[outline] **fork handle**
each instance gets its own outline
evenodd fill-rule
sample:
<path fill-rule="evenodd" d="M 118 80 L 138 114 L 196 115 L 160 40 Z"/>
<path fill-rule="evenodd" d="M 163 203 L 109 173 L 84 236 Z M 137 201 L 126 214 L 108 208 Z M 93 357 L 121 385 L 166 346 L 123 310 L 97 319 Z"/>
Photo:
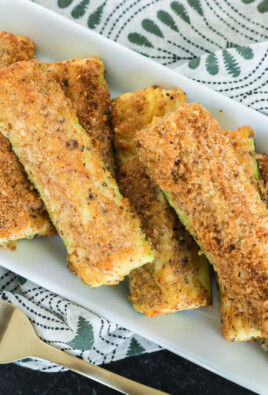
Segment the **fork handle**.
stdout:
<path fill-rule="evenodd" d="M 34 348 L 37 350 L 36 355 L 31 355 L 31 356 L 47 360 L 67 368 L 75 372 L 98 382 L 125 394 L 134 395 L 157 395 L 164 394 L 168 395 L 167 393 L 154 389 L 131 380 L 123 377 L 87 362 L 46 344 L 40 340 L 38 346 Z"/>

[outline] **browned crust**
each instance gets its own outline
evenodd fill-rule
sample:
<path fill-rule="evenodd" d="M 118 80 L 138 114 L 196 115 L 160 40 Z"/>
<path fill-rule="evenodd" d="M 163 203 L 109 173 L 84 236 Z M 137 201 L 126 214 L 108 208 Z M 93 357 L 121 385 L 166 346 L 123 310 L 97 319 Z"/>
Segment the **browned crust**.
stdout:
<path fill-rule="evenodd" d="M 116 129 L 116 133 L 114 137 L 115 144 L 118 149 L 126 149 L 129 154 L 133 148 L 135 153 L 135 144 L 134 140 L 137 132 L 139 130 L 145 125 L 149 125 L 152 120 L 152 116 L 162 117 L 164 115 L 168 112 L 173 111 L 178 108 L 178 101 L 182 102 L 186 102 L 186 95 L 181 89 L 165 90 L 157 86 L 152 86 L 154 87 L 140 90 L 135 92 L 135 96 L 132 92 L 124 94 L 112 102 L 112 123 Z M 153 88 L 153 101 L 149 101 L 146 93 Z M 122 111 L 118 112 L 113 110 L 113 109 L 119 106 L 122 107 Z M 128 106 L 124 106 L 125 102 L 127 102 Z"/>
<path fill-rule="evenodd" d="M 259 162 L 261 174 L 263 181 L 264 179 L 265 184 L 268 184 L 268 155 L 261 155 L 259 158 Z"/>
<path fill-rule="evenodd" d="M 224 288 L 220 282 L 219 287 L 220 293 L 219 297 L 221 318 L 221 327 L 223 336 L 230 341 L 246 341 L 259 339 L 261 335 L 260 331 L 257 331 L 252 322 L 245 321 L 236 306 L 237 304 L 235 300 L 229 297 L 228 289 Z M 253 140 L 255 137 L 255 133 L 250 126 L 244 126 L 233 130 L 224 130 L 223 132 L 228 138 L 234 149 L 239 162 L 248 178 L 258 191 L 260 187 L 260 184 L 258 170 L 258 164 L 256 160 L 255 145 Z"/>
<path fill-rule="evenodd" d="M 6 67 L 14 63 L 19 61 L 26 60 L 34 58 L 34 53 L 35 47 L 32 41 L 30 41 L 27 37 L 17 36 L 13 34 L 5 32 L 0 32 L 0 68 Z"/>
<path fill-rule="evenodd" d="M 54 228 L 50 222 L 43 204 L 38 194 L 28 179 L 26 174 L 11 148 L 9 141 L 0 133 L 0 235 L 1 245 L 5 241 L 9 241 L 27 237 L 32 237 L 36 235 L 49 235 L 55 233 Z M 17 61 L 30 59 L 34 57 L 34 45 L 28 38 L 13 35 L 5 32 L 0 32 L 0 68 L 6 67 Z"/>
<path fill-rule="evenodd" d="M 214 265 L 220 281 L 228 291 L 230 298 L 236 300 L 236 306 L 245 320 L 261 331 L 264 337 L 268 337 L 268 217 L 266 208 L 254 186 L 247 179 L 231 145 L 228 139 L 222 134 L 219 125 L 207 111 L 201 106 L 193 103 L 184 105 L 173 113 L 166 116 L 161 120 L 155 121 L 153 126 L 139 132 L 137 136 L 140 157 L 147 166 L 151 177 L 158 185 L 170 195 L 173 203 L 184 216 L 186 224 Z"/>
<path fill-rule="evenodd" d="M 151 317 L 161 314 L 166 314 L 180 310 L 199 307 L 210 304 L 210 294 L 199 280 L 199 271 L 201 265 L 207 266 L 206 258 L 198 256 L 199 248 L 190 235 L 179 221 L 174 211 L 167 202 L 163 194 L 159 189 L 149 178 L 146 173 L 143 165 L 138 159 L 135 147 L 135 141 L 136 133 L 142 128 L 147 126 L 155 115 L 162 116 L 167 112 L 175 110 L 181 103 L 187 101 L 184 93 L 181 89 L 165 90 L 158 87 L 154 87 L 122 95 L 112 103 L 111 117 L 115 132 L 115 146 L 118 150 L 117 161 L 117 177 L 121 192 L 128 198 L 138 214 L 147 237 L 152 241 L 156 251 L 156 260 L 152 263 L 138 268 L 130 273 L 130 298 L 136 310 Z M 121 159 L 120 153 L 124 156 Z"/>
<path fill-rule="evenodd" d="M 118 173 L 120 190 L 128 198 L 138 214 L 146 235 L 151 241 L 156 251 L 156 261 L 139 268 L 130 273 L 130 299 L 137 310 L 151 317 L 161 314 L 167 314 L 189 308 L 196 308 L 210 304 L 211 302 L 209 293 L 199 280 L 199 272 L 201 265 L 207 266 L 206 257 L 198 255 L 200 249 L 189 234 L 178 220 L 174 211 L 168 204 L 162 193 L 156 185 L 150 181 L 145 172 L 143 165 L 135 158 L 122 165 Z"/>
<path fill-rule="evenodd" d="M 0 167 L 1 171 L 0 176 L 0 240 L 16 240 L 20 238 L 28 237 L 38 235 L 49 235 L 53 233 L 53 229 L 43 204 L 35 189 L 29 181 L 25 172 L 21 164 L 20 164 L 11 148 L 9 141 L 0 133 Z"/>
<path fill-rule="evenodd" d="M 260 171 L 262 180 L 261 185 L 261 190 L 266 203 L 268 206 L 268 155 L 260 155 L 258 156 Z"/>
<path fill-rule="evenodd" d="M 244 171 L 247 177 L 256 188 L 260 187 L 259 186 L 258 174 L 256 174 L 256 171 L 253 171 L 253 163 L 257 165 L 255 157 L 254 158 L 255 152 L 255 143 L 254 145 L 255 131 L 249 126 L 243 126 L 233 130 L 224 130 L 223 133 L 228 137 L 230 142 L 234 148 L 237 157 L 239 162 L 243 168 Z"/>
<path fill-rule="evenodd" d="M 112 141 L 112 132 L 109 123 L 108 115 L 110 104 L 110 95 L 107 83 L 104 77 L 105 70 L 104 65 L 99 57 L 86 59 L 74 59 L 66 61 L 47 65 L 61 85 L 67 97 L 69 97 L 76 106 L 78 119 L 83 128 L 89 133 L 94 143 L 101 153 L 108 169 L 113 171 L 113 159 L 111 143 Z"/>

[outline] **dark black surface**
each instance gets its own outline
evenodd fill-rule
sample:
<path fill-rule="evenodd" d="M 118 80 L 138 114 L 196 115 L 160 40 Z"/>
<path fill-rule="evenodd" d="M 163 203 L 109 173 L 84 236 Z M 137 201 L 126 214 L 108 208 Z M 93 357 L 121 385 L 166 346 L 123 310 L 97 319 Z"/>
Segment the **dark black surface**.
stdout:
<path fill-rule="evenodd" d="M 174 395 L 181 394 L 186 395 L 190 394 L 213 395 L 252 395 L 253 393 L 197 366 L 167 351 L 162 351 L 149 354 L 147 354 L 103 365 L 106 369 L 126 377 Z M 13 364 L 7 365 L 0 365 L 0 395 L 30 395 L 34 394 L 43 395 L 52 395 L 56 394 L 77 395 L 81 394 L 92 395 L 112 395 L 118 393 L 90 380 L 69 371 L 64 373 L 43 373 L 30 370 Z"/>

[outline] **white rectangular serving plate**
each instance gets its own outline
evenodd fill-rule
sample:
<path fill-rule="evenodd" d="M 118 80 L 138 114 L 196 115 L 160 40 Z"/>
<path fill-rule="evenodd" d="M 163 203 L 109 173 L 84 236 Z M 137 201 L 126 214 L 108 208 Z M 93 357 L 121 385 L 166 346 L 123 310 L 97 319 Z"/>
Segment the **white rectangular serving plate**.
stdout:
<path fill-rule="evenodd" d="M 135 312 L 128 300 L 128 291 L 126 281 L 117 286 L 99 288 L 95 290 L 82 284 L 66 267 L 66 253 L 60 237 L 52 237 L 19 242 L 16 251 L 0 250 L 0 265 L 7 268 L 72 301 L 157 343 L 167 349 L 207 369 L 260 394 L 268 394 L 268 354 L 262 351 L 259 344 L 244 343 L 232 344 L 223 339 L 220 329 L 220 320 L 217 303 L 217 293 L 214 291 L 214 307 L 182 312 L 161 317 L 149 318 Z M 257 134 L 257 149 L 268 153 L 268 117 L 248 108 L 130 50 L 29 1 L 21 0 L 0 0 L 0 29 L 29 37 L 37 45 L 37 58 L 43 61 L 57 61 L 69 58 L 99 56 L 104 60 L 107 71 L 107 78 L 113 97 L 125 92 L 147 87 L 154 84 L 168 88 L 180 87 L 187 93 L 189 101 L 200 102 L 218 119 L 223 128 L 236 128 L 243 125 L 251 125 Z"/>

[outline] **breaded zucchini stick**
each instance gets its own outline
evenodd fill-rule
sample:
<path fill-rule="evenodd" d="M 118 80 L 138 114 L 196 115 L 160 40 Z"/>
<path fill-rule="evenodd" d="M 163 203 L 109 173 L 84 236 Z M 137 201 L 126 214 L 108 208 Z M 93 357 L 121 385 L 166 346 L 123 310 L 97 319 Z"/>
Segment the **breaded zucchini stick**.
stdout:
<path fill-rule="evenodd" d="M 38 190 L 54 224 L 67 249 L 69 268 L 81 278 L 83 282 L 95 287 L 105 284 L 116 284 L 133 269 L 154 260 L 154 252 L 141 229 L 139 221 L 129 203 L 120 193 L 116 183 L 107 170 L 99 153 L 88 134 L 80 125 L 76 116 L 75 107 L 68 98 L 47 67 L 36 61 L 18 63 L 0 71 L 0 104 L 1 132 L 10 140 L 12 147 L 25 169 L 30 179 Z"/>
<path fill-rule="evenodd" d="M 149 125 L 154 116 L 162 116 L 168 112 L 173 111 L 186 101 L 186 97 L 183 91 L 179 89 L 167 90 L 157 87 L 153 87 L 131 93 L 124 94 L 112 102 L 111 116 L 115 132 L 115 141 L 117 165 L 117 173 L 120 190 L 128 198 L 138 214 L 147 237 L 151 240 L 156 250 L 155 261 L 130 272 L 130 298 L 135 309 L 151 317 L 161 314 L 167 314 L 180 310 L 197 308 L 211 303 L 211 296 L 209 266 L 205 257 L 199 255 L 199 248 L 190 235 L 178 219 L 175 212 L 169 205 L 161 190 L 152 182 L 146 174 L 144 167 L 138 158 L 135 146 L 135 139 L 137 131 Z"/>
<path fill-rule="evenodd" d="M 220 296 L 219 295 L 222 327 L 223 336 L 228 340 L 235 341 L 264 340 L 262 337 L 261 331 L 257 330 L 249 321 L 243 319 L 243 317 L 236 308 L 236 301 L 228 296 L 228 289 L 223 286 L 221 282 L 219 282 Z M 255 157 L 256 154 L 255 149 L 255 133 L 250 126 L 245 126 L 234 130 L 227 130 L 223 132 L 229 139 L 236 153 L 238 160 L 250 182 L 259 190 L 259 174 L 258 163 Z"/>
<path fill-rule="evenodd" d="M 55 230 L 50 221 L 44 206 L 38 194 L 30 182 L 22 166 L 19 162 L 14 153 L 8 140 L 0 133 L 0 246 L 5 246 L 14 247 L 16 240 L 23 238 L 31 238 L 37 236 L 54 234 Z M 30 59 L 34 57 L 34 45 L 28 38 L 13 35 L 5 32 L 0 32 L 0 68 L 6 67 L 17 61 Z"/>
<path fill-rule="evenodd" d="M 176 210 L 181 220 L 193 235 L 215 268 L 220 282 L 227 291 L 230 298 L 235 300 L 235 307 L 244 321 L 249 323 L 264 337 L 268 337 L 268 212 L 256 189 L 247 178 L 228 139 L 224 136 L 218 123 L 201 105 L 193 103 L 183 105 L 177 110 L 161 119 L 155 119 L 150 127 L 137 132 L 137 142 L 140 158 L 146 166 L 152 179 L 165 193 L 170 203 Z"/>
<path fill-rule="evenodd" d="M 113 171 L 114 160 L 112 150 L 112 134 L 108 118 L 110 103 L 110 95 L 107 83 L 104 77 L 105 69 L 103 62 L 99 57 L 84 59 L 73 59 L 56 63 L 47 64 L 48 69 L 50 70 L 61 85 L 67 97 L 69 97 L 76 106 L 77 112 L 77 116 L 81 125 L 90 135 L 93 142 L 100 151 L 106 166 L 110 172 Z"/>

